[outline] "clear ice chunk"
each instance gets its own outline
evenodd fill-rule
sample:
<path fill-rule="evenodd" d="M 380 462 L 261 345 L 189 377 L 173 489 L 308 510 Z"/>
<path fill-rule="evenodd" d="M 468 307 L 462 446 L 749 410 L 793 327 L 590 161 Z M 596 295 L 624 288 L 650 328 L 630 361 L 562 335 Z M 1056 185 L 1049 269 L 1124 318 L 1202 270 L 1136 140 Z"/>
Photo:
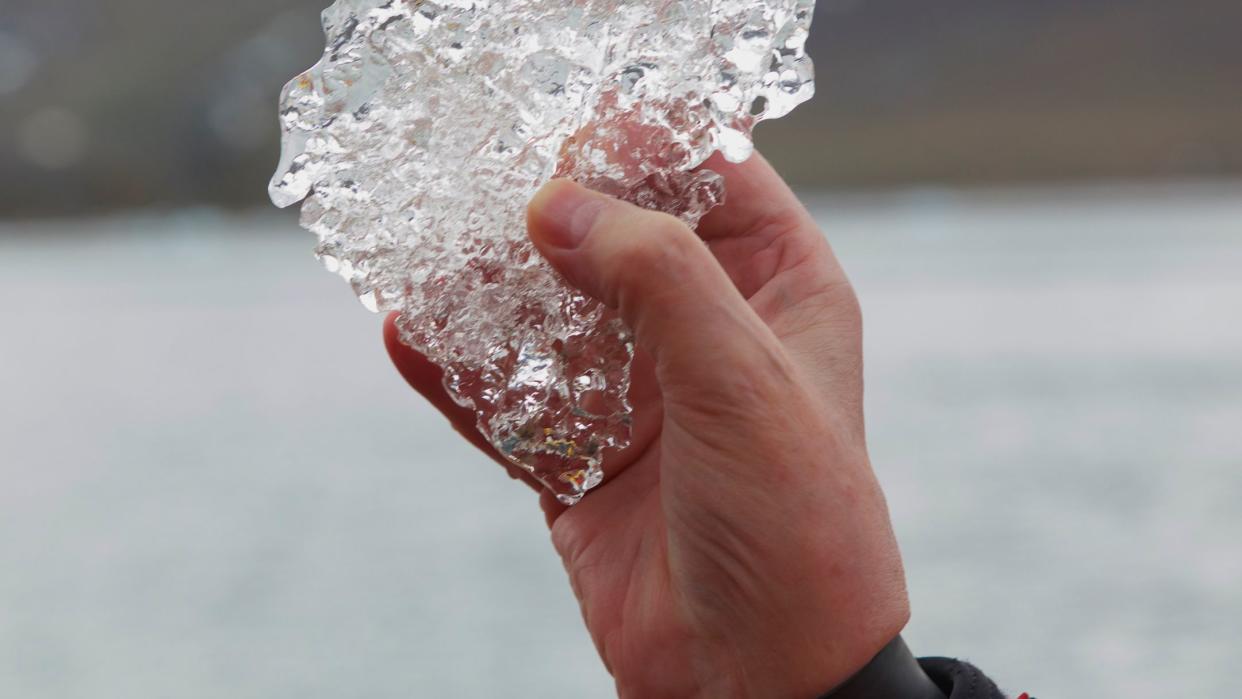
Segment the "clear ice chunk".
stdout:
<path fill-rule="evenodd" d="M 317 254 L 326 267 L 344 277 L 371 311 L 396 312 L 401 339 L 444 369 L 446 389 L 455 401 L 476 411 L 479 430 L 495 448 L 570 505 L 603 479 L 602 453 L 629 443 L 631 414 L 627 396 L 633 346 L 628 330 L 612 312 L 565 285 L 526 240 L 524 206 L 539 187 L 553 177 L 565 177 L 694 224 L 724 196 L 720 177 L 698 167 L 717 150 L 734 163 L 751 155 L 754 124 L 786 114 L 814 93 L 813 67 L 804 49 L 815 0 L 339 0 L 322 14 L 328 46 L 321 61 L 287 85 L 281 97 L 282 157 L 269 194 L 281 208 L 303 201 L 301 225 L 320 236 Z"/>

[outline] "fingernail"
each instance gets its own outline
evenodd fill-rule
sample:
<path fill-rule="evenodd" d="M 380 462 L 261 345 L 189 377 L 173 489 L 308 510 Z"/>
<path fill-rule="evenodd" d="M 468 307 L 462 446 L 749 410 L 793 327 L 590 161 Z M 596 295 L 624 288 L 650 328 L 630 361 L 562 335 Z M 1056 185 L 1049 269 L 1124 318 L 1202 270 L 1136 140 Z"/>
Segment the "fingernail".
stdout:
<path fill-rule="evenodd" d="M 531 214 L 531 232 L 547 245 L 565 249 L 573 249 L 579 246 L 589 233 L 606 204 L 605 200 L 576 184 L 562 180 L 554 180 L 544 186 L 532 199 L 529 210 Z"/>

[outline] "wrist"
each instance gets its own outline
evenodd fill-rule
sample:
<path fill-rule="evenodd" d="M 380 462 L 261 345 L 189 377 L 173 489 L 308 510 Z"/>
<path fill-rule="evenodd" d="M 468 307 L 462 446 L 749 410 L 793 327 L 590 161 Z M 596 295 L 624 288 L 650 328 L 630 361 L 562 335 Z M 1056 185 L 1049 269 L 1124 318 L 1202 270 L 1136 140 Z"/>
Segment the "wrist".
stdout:
<path fill-rule="evenodd" d="M 910 665 L 903 662 L 908 657 L 916 672 L 922 672 L 899 636 L 876 650 L 884 641 L 867 644 L 850 644 L 850 648 L 820 647 L 806 635 L 786 630 L 781 642 L 768 644 L 761 648 L 741 643 L 725 643 L 708 653 L 700 655 L 695 665 L 699 698 L 757 699 L 796 697 L 827 699 L 944 699 L 943 695 L 868 693 L 868 689 L 884 686 L 873 680 L 900 671 L 896 679 L 909 676 Z M 836 688 L 824 695 L 825 687 Z"/>
<path fill-rule="evenodd" d="M 717 625 L 712 633 L 700 628 L 694 665 L 701 697 L 821 697 L 828 688 L 842 688 L 872 666 L 917 668 L 917 664 L 899 637 L 910 617 L 909 604 L 903 590 L 880 595 L 878 584 L 869 590 L 871 600 L 864 594 L 848 595 L 849 603 L 838 600 L 833 605 L 817 605 L 806 599 L 796 610 L 767 610 L 759 624 L 747 624 L 735 615 L 726 627 Z M 887 699 L 888 695 L 876 694 L 869 699 Z M 904 665 L 892 661 L 909 659 Z"/>

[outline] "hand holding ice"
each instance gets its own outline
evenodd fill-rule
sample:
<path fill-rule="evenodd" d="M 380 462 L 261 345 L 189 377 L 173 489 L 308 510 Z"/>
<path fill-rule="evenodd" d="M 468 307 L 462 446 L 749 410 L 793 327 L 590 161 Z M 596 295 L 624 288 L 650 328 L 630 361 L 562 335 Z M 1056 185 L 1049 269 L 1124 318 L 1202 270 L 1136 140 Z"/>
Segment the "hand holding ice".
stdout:
<path fill-rule="evenodd" d="M 329 45 L 321 62 L 288 84 L 282 96 L 283 155 L 270 190 L 274 202 L 283 207 L 303 200 L 302 224 L 321 238 L 317 253 L 327 267 L 345 277 L 372 311 L 397 311 L 402 340 L 443 368 L 449 395 L 477 412 L 479 429 L 501 454 L 525 468 L 569 504 L 602 480 L 601 451 L 629 443 L 630 410 L 627 397 L 632 346 L 626 327 L 605 308 L 564 285 L 525 238 L 524 209 L 533 192 L 552 177 L 566 177 L 647 207 L 670 212 L 693 225 L 724 196 L 718 176 L 696 168 L 717 150 L 736 163 L 752 154 L 751 130 L 758 121 L 782 116 L 813 94 L 812 64 L 803 51 L 815 0 L 339 0 L 322 15 Z"/>

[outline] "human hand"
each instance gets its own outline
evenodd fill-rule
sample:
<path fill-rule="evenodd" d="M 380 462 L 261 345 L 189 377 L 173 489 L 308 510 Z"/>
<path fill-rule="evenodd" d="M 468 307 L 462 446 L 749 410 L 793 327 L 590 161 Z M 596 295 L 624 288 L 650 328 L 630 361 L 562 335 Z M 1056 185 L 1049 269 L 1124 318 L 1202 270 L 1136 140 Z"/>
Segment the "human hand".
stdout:
<path fill-rule="evenodd" d="M 861 318 L 856 298 L 843 271 L 813 220 L 769 165 L 758 154 L 739 166 L 715 158 L 706 165 L 726 177 L 727 202 L 704 218 L 697 235 L 671 216 L 650 212 L 560 180 L 549 184 L 530 202 L 528 228 L 535 245 L 569 283 L 617 310 L 634 331 L 638 347 L 631 391 L 635 427 L 631 446 L 606 458 L 607 481 L 568 510 L 545 493 L 542 504 L 593 640 L 623 697 L 816 697 L 846 680 L 900 632 L 910 616 L 904 574 L 883 496 L 867 459 L 862 406 Z M 399 342 L 391 320 L 385 330 L 389 351 L 405 378 L 448 416 L 458 431 L 498 461 L 505 463 L 474 430 L 475 416 L 446 397 L 435 365 Z"/>

